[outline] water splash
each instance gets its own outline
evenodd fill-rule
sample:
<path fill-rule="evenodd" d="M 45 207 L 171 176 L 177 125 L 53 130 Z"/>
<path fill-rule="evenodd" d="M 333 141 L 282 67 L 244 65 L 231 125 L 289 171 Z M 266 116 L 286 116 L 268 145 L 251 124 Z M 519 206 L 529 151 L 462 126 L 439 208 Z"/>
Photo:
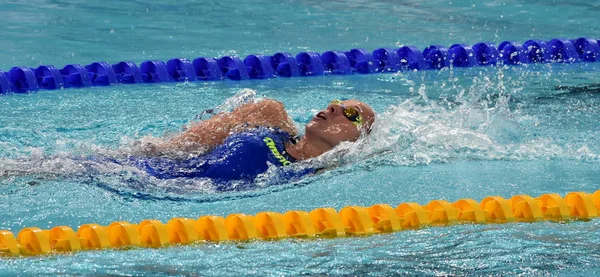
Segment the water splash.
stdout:
<path fill-rule="evenodd" d="M 414 96 L 397 104 L 387 107 L 385 112 L 379 114 L 371 135 L 355 144 L 342 144 L 335 150 L 318 159 L 324 162 L 330 159 L 332 164 L 351 164 L 359 160 L 365 165 L 373 166 L 382 165 L 407 166 L 416 166 L 434 163 L 448 163 L 460 160 L 514 160 L 514 161 L 557 158 L 585 160 L 598 160 L 600 156 L 584 144 L 566 144 L 557 142 L 552 138 L 532 135 L 531 126 L 540 122 L 538 117 L 524 114 L 521 106 L 513 99 L 520 89 L 506 84 L 501 67 L 492 79 L 489 74 L 478 74 L 467 87 L 454 84 L 449 87 L 458 92 L 449 97 L 428 98 L 430 88 L 425 84 L 409 83 L 414 92 Z M 448 82 L 452 83 L 455 78 L 449 71 Z M 449 84 L 443 81 L 444 87 Z"/>

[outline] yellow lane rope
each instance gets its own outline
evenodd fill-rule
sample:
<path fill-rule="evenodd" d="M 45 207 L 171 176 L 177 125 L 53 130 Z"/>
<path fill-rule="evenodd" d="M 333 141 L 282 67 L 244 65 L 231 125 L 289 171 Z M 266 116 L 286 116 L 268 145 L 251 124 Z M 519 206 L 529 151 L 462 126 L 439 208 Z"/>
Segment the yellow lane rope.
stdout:
<path fill-rule="evenodd" d="M 57 226 L 45 231 L 35 226 L 24 228 L 19 231 L 16 238 L 12 232 L 0 229 L 0 256 L 26 256 L 100 249 L 113 249 L 137 247 L 151 247 L 155 248 L 209 241 L 219 242 L 230 241 L 244 241 L 258 239 L 306 238 L 321 237 L 331 238 L 358 235 L 367 235 L 434 226 L 441 226 L 462 223 L 484 224 L 518 222 L 587 220 L 597 217 L 600 212 L 600 189 L 591 194 L 584 192 L 570 192 L 564 198 L 557 194 L 545 194 L 535 198 L 528 195 L 516 195 L 509 199 L 505 199 L 499 196 L 489 196 L 478 202 L 472 199 L 461 199 L 453 203 L 443 200 L 434 200 L 423 206 L 413 202 L 403 203 L 394 208 L 387 204 L 377 204 L 370 207 L 348 206 L 343 208 L 338 212 L 332 208 L 320 208 L 310 211 L 289 211 L 283 214 L 272 212 L 260 212 L 253 216 L 244 214 L 232 214 L 224 218 L 219 216 L 202 216 L 197 219 L 181 218 L 170 219 L 166 224 L 154 219 L 144 220 L 137 224 L 121 221 L 102 226 L 94 223 L 81 225 L 76 232 L 69 226 Z"/>

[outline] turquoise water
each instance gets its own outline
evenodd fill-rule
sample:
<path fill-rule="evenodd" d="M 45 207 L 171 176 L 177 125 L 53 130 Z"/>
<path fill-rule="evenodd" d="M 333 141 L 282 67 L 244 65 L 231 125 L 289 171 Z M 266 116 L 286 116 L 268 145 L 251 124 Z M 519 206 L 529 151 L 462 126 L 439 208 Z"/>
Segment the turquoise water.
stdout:
<path fill-rule="evenodd" d="M 13 94 L 0 97 L 0 228 L 16 232 L 24 227 L 76 226 L 92 222 L 103 224 L 121 220 L 135 222 L 154 217 L 164 222 L 170 218 L 266 211 L 308 210 L 326 206 L 338 209 L 348 205 L 396 204 L 412 201 L 424 204 L 436 198 L 454 201 L 465 197 L 480 200 L 486 196 L 594 191 L 600 188 L 600 63 L 583 64 L 553 64 L 382 74 L 263 80 L 182 83 L 42 91 L 31 94 Z M 0 68 L 6 70 L 15 65 L 35 66 L 42 64 L 88 63 L 99 60 L 110 62 L 181 57 L 263 54 L 341 49 L 389 47 L 411 44 L 421 49 L 430 44 L 474 43 L 484 41 L 593 37 L 598 37 L 599 5 L 588 1 L 553 2 L 539 1 L 423 1 L 352 1 L 220 2 L 106 1 L 37 1 L 1 3 Z M 466 225 L 410 231 L 360 238 L 303 241 L 291 240 L 229 244 L 204 244 L 163 249 L 136 249 L 124 251 L 92 251 L 46 257 L 0 259 L 0 275 L 273 275 L 586 275 L 597 275 L 600 271 L 600 222 L 596 220 L 566 224 L 547 223 L 490 225 Z M 357 98 L 370 104 L 379 113 L 377 125 L 367 142 L 341 146 L 349 151 L 345 156 L 327 155 L 316 163 L 341 163 L 337 168 L 295 183 L 272 185 L 267 178 L 258 190 L 215 194 L 210 183 L 195 181 L 159 182 L 127 168 L 95 166 L 95 173 L 81 168 L 76 158 L 87 155 L 126 155 L 136 151 L 132 141 L 174 134 L 203 110 L 235 103 L 243 94 L 257 98 L 269 97 L 282 101 L 300 128 L 333 98 Z"/>

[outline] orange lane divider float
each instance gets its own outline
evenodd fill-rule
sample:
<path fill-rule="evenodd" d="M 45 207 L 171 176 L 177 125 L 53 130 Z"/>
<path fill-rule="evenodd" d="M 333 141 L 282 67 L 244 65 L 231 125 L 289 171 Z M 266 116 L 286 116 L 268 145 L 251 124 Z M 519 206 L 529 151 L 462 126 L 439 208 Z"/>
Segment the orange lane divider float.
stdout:
<path fill-rule="evenodd" d="M 16 238 L 12 232 L 0 229 L 0 256 L 26 256 L 86 250 L 111 249 L 119 249 L 135 247 L 150 247 L 155 248 L 209 241 L 217 242 L 234 241 L 245 241 L 258 239 L 309 238 L 321 237 L 332 238 L 350 236 L 361 236 L 434 226 L 440 226 L 464 223 L 478 224 L 520 222 L 587 220 L 597 217 L 600 212 L 600 189 L 592 194 L 584 192 L 570 192 L 564 198 L 557 194 L 545 194 L 535 198 L 528 195 L 517 195 L 507 199 L 497 196 L 486 197 L 480 202 L 470 199 L 461 199 L 453 203 L 443 200 L 434 200 L 423 206 L 413 202 L 401 203 L 395 208 L 386 204 L 377 204 L 370 207 L 350 206 L 344 207 L 338 212 L 332 208 L 319 208 L 309 212 L 303 211 L 289 211 L 283 214 L 272 212 L 261 212 L 253 216 L 244 214 L 232 214 L 224 218 L 219 216 L 202 216 L 197 219 L 174 218 L 165 223 L 154 219 L 144 220 L 137 224 L 121 221 L 102 226 L 94 223 L 81 225 L 76 232 L 68 226 L 57 226 L 45 231 L 35 226 L 24 228 L 18 232 Z"/>

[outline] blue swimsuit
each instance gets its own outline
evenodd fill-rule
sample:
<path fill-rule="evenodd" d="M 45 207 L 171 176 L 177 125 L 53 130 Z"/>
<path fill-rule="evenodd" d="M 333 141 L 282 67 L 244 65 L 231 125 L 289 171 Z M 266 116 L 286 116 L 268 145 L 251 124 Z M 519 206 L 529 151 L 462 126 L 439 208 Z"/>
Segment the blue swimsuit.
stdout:
<path fill-rule="evenodd" d="M 240 181 L 252 183 L 259 174 L 266 172 L 270 164 L 280 167 L 296 162 L 296 160 L 285 152 L 285 143 L 291 141 L 290 135 L 283 131 L 260 127 L 252 130 L 231 135 L 219 146 L 207 154 L 180 161 L 164 158 L 153 158 L 138 160 L 134 162 L 137 167 L 160 179 L 185 178 L 211 178 L 218 185 L 217 189 L 222 191 L 233 189 L 227 185 L 234 181 Z M 279 176 L 287 180 L 296 179 L 304 175 L 316 172 L 311 168 L 305 168 L 299 171 L 283 170 Z"/>

